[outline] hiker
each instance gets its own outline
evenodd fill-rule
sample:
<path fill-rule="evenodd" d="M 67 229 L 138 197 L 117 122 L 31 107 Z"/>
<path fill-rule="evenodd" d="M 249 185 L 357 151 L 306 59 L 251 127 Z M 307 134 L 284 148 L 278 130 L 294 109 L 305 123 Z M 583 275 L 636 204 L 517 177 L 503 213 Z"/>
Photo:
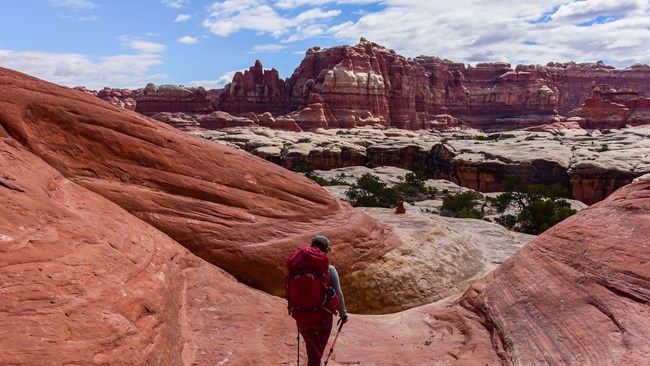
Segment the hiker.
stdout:
<path fill-rule="evenodd" d="M 295 319 L 299 334 L 304 338 L 308 356 L 308 366 L 319 366 L 333 326 L 333 316 L 338 312 L 340 318 L 337 324 L 341 325 L 348 321 L 343 294 L 341 290 L 338 274 L 334 266 L 330 265 L 326 254 L 331 250 L 328 239 L 323 236 L 317 236 L 312 239 L 311 246 L 299 250 L 292 254 L 287 263 L 289 274 L 286 283 L 286 292 L 289 314 Z M 298 361 L 301 356 L 298 352 Z"/>

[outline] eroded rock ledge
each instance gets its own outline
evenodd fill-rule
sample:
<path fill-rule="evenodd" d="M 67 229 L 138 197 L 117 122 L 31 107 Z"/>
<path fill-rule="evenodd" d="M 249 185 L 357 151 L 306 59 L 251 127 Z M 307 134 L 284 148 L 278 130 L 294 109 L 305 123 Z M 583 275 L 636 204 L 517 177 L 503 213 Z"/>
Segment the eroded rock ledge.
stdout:
<path fill-rule="evenodd" d="M 335 129 L 296 133 L 265 128 L 246 128 L 215 131 L 191 132 L 211 140 L 240 148 L 292 170 L 319 169 L 323 170 L 360 165 L 372 167 L 391 166 L 428 173 L 433 178 L 446 179 L 462 186 L 485 192 L 501 191 L 503 178 L 508 174 L 522 174 L 529 183 L 540 184 L 559 183 L 566 187 L 568 196 L 589 204 L 603 199 L 620 187 L 631 182 L 634 178 L 650 172 L 650 128 L 634 128 L 600 132 L 577 129 L 557 129 L 550 132 L 515 131 L 489 134 L 480 131 L 461 129 L 443 132 L 411 131 L 392 129 Z"/>

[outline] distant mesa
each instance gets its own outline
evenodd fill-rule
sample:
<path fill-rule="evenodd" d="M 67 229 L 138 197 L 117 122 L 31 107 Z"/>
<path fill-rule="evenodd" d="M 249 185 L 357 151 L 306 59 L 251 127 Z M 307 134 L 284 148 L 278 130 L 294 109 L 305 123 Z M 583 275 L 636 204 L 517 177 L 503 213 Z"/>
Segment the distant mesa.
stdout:
<path fill-rule="evenodd" d="M 222 89 L 209 91 L 179 86 L 147 86 L 148 91 L 134 96 L 137 111 L 151 117 L 158 113 L 183 113 L 192 117 L 217 111 L 248 119 L 255 125 L 255 117 L 267 113 L 282 121 L 272 128 L 311 130 L 319 128 L 392 127 L 412 130 L 454 127 L 460 125 L 487 130 L 507 130 L 533 127 L 566 121 L 567 117 L 588 117 L 573 120 L 584 128 L 649 125 L 650 66 L 637 64 L 624 69 L 617 69 L 600 61 L 592 63 L 562 63 L 550 62 L 546 65 L 518 65 L 514 68 L 506 62 L 479 63 L 473 66 L 429 56 L 406 58 L 387 48 L 362 38 L 357 45 L 326 48 L 314 47 L 307 50 L 305 57 L 288 79 L 281 79 L 276 69 L 264 69 L 259 59 L 247 70 L 235 74 L 232 81 Z M 629 113 L 618 111 L 621 120 L 611 121 L 585 109 L 600 108 L 590 98 L 595 86 L 601 85 L 620 93 L 628 93 L 627 106 Z"/>

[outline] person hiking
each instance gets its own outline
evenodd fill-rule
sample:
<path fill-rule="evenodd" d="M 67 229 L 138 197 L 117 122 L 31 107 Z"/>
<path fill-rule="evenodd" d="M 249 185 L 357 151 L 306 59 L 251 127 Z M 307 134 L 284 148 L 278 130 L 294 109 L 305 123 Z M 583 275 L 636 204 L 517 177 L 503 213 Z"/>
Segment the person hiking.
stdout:
<path fill-rule="evenodd" d="M 299 333 L 304 339 L 308 357 L 308 366 L 319 366 L 333 326 L 333 317 L 337 312 L 340 318 L 338 322 L 341 326 L 348 321 L 348 317 L 337 271 L 326 256 L 331 251 L 328 238 L 319 235 L 312 239 L 311 246 L 298 250 L 291 255 L 287 263 L 289 271 L 286 283 L 286 295 L 289 313 L 296 321 L 296 325 Z"/>

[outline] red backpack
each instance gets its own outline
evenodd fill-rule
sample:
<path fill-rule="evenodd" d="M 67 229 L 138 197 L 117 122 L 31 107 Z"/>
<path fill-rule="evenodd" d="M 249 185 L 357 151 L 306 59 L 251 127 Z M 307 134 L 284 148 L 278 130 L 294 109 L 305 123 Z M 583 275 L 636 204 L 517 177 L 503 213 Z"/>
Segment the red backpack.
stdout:
<path fill-rule="evenodd" d="M 285 296 L 288 302 L 288 312 L 295 319 L 302 322 L 318 322 L 329 314 L 333 314 L 339 302 L 338 294 L 329 286 L 329 259 L 317 247 L 306 247 L 293 253 L 287 261 L 287 268 L 289 272 L 285 282 Z"/>

